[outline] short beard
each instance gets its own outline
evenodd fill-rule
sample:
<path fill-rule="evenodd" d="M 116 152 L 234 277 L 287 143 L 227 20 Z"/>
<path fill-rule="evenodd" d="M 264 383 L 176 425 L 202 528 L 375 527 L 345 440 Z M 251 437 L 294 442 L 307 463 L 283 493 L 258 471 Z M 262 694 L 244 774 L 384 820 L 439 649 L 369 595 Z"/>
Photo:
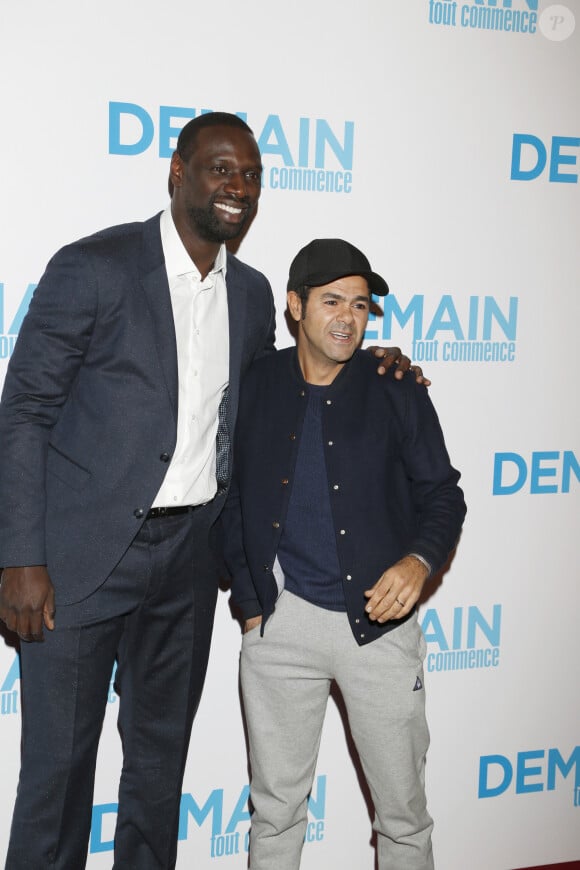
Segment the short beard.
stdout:
<path fill-rule="evenodd" d="M 204 208 L 198 207 L 188 207 L 187 212 L 190 223 L 200 237 L 206 241 L 213 243 L 222 243 L 237 237 L 242 233 L 252 214 L 251 210 L 247 210 L 242 220 L 236 225 L 225 224 L 220 221 L 213 208 L 213 205 Z"/>

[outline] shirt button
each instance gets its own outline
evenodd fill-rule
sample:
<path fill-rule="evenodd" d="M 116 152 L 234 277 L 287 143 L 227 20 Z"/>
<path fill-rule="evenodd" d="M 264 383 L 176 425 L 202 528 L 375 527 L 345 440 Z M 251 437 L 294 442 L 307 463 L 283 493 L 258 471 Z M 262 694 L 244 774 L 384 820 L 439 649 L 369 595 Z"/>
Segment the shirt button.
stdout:
<path fill-rule="evenodd" d="M 293 433 L 291 433 L 289 437 L 292 441 L 296 439 L 296 435 Z"/>
<path fill-rule="evenodd" d="M 352 576 L 349 574 L 347 575 L 346 576 L 346 580 L 348 581 L 352 580 Z"/>
<path fill-rule="evenodd" d="M 300 397 L 304 397 L 305 395 L 305 391 L 303 390 L 301 390 L 299 394 Z"/>
<path fill-rule="evenodd" d="M 277 529 L 280 527 L 280 523 L 277 521 L 273 521 L 272 523 L 272 527 L 275 529 Z"/>
<path fill-rule="evenodd" d="M 340 531 L 340 535 L 344 535 L 346 534 L 346 530 L 345 529 L 341 529 Z"/>
<path fill-rule="evenodd" d="M 327 405 L 331 405 L 332 404 L 332 400 L 328 399 L 327 398 L 326 403 Z"/>
<path fill-rule="evenodd" d="M 339 489 L 339 485 L 338 484 L 334 484 L 336 485 L 333 485 L 333 490 L 335 490 L 335 491 Z"/>
<path fill-rule="evenodd" d="M 269 572 L 270 570 L 270 566 L 267 564 L 266 563 L 263 567 L 264 572 Z"/>
<path fill-rule="evenodd" d="M 360 636 L 361 639 L 364 639 L 365 638 L 365 634 L 363 633 L 361 633 Z"/>
<path fill-rule="evenodd" d="M 167 452 L 163 452 L 159 457 L 162 462 L 168 462 L 170 458 L 169 454 Z"/>
<path fill-rule="evenodd" d="M 143 517 L 144 515 L 144 510 L 140 508 L 134 510 L 134 517 L 138 519 Z"/>
<path fill-rule="evenodd" d="M 360 623 L 360 619 L 356 618 L 358 619 L 355 619 L 355 624 L 359 624 Z"/>
<path fill-rule="evenodd" d="M 335 443 L 331 440 L 327 442 L 328 444 L 328 446 L 333 446 L 333 443 Z"/>

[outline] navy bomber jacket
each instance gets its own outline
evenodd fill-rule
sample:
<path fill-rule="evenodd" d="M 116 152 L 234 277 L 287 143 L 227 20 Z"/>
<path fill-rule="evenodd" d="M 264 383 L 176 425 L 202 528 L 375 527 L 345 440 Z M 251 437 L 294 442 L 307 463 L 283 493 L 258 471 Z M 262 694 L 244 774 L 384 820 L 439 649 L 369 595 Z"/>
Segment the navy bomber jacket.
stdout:
<path fill-rule="evenodd" d="M 466 511 L 462 490 L 458 487 L 459 473 L 451 466 L 436 412 L 424 387 L 409 374 L 399 383 L 390 371 L 383 377 L 376 375 L 376 360 L 365 351 L 357 351 L 330 385 L 323 409 L 323 435 L 329 492 L 348 618 L 357 643 L 368 643 L 402 623 L 396 620 L 381 624 L 367 619 L 364 594 L 388 567 L 410 552 L 423 556 L 435 571 L 442 567 L 457 541 Z M 309 387 L 302 377 L 295 348 L 288 348 L 259 360 L 251 367 L 242 384 L 234 445 L 234 475 L 228 499 L 221 518 L 225 561 L 232 578 L 232 599 L 245 618 L 263 614 L 261 632 L 274 610 L 279 588 L 272 572 L 286 516 Z"/>

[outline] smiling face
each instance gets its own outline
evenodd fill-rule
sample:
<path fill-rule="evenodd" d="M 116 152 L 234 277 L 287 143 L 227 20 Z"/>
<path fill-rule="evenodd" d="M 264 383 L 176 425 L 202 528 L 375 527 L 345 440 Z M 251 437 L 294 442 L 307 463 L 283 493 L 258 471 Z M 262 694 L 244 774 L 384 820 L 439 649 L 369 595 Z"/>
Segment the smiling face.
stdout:
<path fill-rule="evenodd" d="M 328 284 L 310 289 L 307 304 L 303 302 L 295 291 L 288 292 L 288 306 L 291 316 L 298 324 L 298 356 L 304 378 L 307 382 L 315 384 L 327 384 L 332 382 L 345 362 L 349 360 L 362 341 L 369 315 L 370 293 L 366 279 L 355 275 L 340 278 Z"/>
<path fill-rule="evenodd" d="M 248 132 L 239 128 L 225 125 L 208 127 L 198 132 L 192 153 L 185 160 L 177 151 L 172 156 L 170 177 L 173 186 L 172 211 L 175 223 L 184 243 L 188 248 L 188 240 L 217 244 L 237 237 L 254 214 L 261 191 L 261 178 L 262 168 L 260 154 L 254 137 Z"/>

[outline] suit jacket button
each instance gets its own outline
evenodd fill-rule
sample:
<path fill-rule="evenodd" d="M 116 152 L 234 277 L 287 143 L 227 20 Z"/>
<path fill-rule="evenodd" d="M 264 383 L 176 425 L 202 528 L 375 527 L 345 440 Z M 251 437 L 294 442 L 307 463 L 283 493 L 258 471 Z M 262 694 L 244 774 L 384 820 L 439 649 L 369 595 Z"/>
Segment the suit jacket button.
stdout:
<path fill-rule="evenodd" d="M 144 510 L 140 508 L 134 510 L 134 514 L 135 518 L 139 519 L 143 517 L 144 515 Z"/>
<path fill-rule="evenodd" d="M 287 485 L 289 482 L 288 478 L 283 478 L 281 481 L 282 485 Z"/>
<path fill-rule="evenodd" d="M 162 462 L 169 462 L 170 458 L 170 456 L 167 452 L 163 452 L 159 457 Z"/>
<path fill-rule="evenodd" d="M 280 523 L 278 521 L 274 521 L 273 520 L 272 525 L 274 529 L 278 529 L 280 527 Z"/>

